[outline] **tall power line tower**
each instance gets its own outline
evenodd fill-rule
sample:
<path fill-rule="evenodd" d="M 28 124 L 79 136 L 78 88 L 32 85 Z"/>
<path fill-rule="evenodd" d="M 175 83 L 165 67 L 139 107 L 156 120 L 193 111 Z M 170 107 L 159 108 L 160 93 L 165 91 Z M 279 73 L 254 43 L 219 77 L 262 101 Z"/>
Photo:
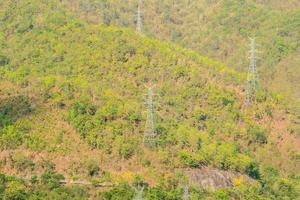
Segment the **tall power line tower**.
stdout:
<path fill-rule="evenodd" d="M 189 200 L 189 189 L 187 185 L 184 187 L 183 198 L 183 200 Z"/>
<path fill-rule="evenodd" d="M 134 200 L 144 200 L 143 195 L 143 190 L 144 188 L 140 189 L 137 191 L 135 198 L 134 196 Z"/>
<path fill-rule="evenodd" d="M 257 53 L 256 48 L 257 44 L 256 43 L 255 38 L 250 38 L 251 43 L 250 58 L 249 56 L 250 61 L 247 78 L 246 89 L 246 104 L 247 106 L 251 106 L 255 101 L 256 97 L 256 92 L 258 88 L 258 84 L 257 65 Z"/>
<path fill-rule="evenodd" d="M 142 17 L 141 12 L 142 0 L 138 0 L 137 15 L 137 16 L 136 31 L 141 33 L 142 31 Z"/>
<path fill-rule="evenodd" d="M 154 95 L 153 87 L 147 87 L 148 91 L 146 95 L 147 116 L 144 137 L 144 142 L 145 146 L 152 147 L 150 148 L 155 148 L 157 143 L 157 133 L 154 126 L 154 103 L 153 98 L 155 94 Z"/>

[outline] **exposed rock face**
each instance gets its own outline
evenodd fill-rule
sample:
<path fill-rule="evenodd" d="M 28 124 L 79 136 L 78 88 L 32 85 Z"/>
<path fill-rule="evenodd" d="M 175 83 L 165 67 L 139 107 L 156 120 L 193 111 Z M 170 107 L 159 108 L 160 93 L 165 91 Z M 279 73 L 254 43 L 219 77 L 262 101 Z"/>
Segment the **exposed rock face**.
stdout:
<path fill-rule="evenodd" d="M 188 177 L 190 182 L 192 185 L 196 185 L 204 188 L 208 188 L 214 190 L 218 188 L 222 188 L 233 187 L 233 179 L 237 179 L 243 177 L 244 180 L 250 180 L 250 178 L 249 177 L 238 173 L 234 173 L 211 168 L 203 168 L 199 169 L 192 169 L 184 170 L 184 174 Z"/>

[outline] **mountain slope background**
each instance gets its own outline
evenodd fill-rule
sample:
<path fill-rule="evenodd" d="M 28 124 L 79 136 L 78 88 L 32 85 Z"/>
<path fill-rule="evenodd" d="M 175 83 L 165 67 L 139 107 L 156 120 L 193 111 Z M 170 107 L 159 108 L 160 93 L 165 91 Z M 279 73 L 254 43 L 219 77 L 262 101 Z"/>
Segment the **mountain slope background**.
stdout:
<path fill-rule="evenodd" d="M 83 199 L 87 198 L 85 191 L 91 192 L 98 198 L 108 199 L 121 198 L 124 191 L 131 200 L 134 190 L 129 186 L 119 186 L 118 182 L 149 184 L 146 192 L 148 199 L 180 199 L 182 191 L 179 186 L 186 181 L 177 171 L 209 167 L 246 175 L 255 181 L 253 185 L 244 181 L 237 182 L 233 189 L 221 189 L 216 192 L 204 190 L 191 190 L 196 199 L 202 198 L 229 197 L 240 199 L 259 197 L 272 198 L 286 197 L 291 199 L 299 196 L 299 142 L 297 138 L 298 126 L 294 121 L 297 117 L 290 112 L 280 94 L 271 92 L 259 91 L 258 104 L 251 108 L 244 108 L 244 89 L 245 75 L 237 72 L 220 63 L 192 51 L 173 44 L 144 36 L 129 29 L 103 25 L 92 25 L 78 18 L 60 1 L 0 1 L 1 32 L 0 91 L 0 122 L 1 172 L 18 177 L 24 177 L 24 180 L 1 176 L 1 195 L 23 195 L 23 199 L 40 195 L 42 199 L 51 190 L 50 199 L 61 198 L 69 193 Z M 155 115 L 156 129 L 158 133 L 158 146 L 156 150 L 144 148 L 143 140 L 146 112 L 144 95 L 147 91 L 144 85 L 153 85 L 158 96 L 154 97 L 157 103 Z M 62 177 L 53 173 L 62 173 L 67 180 L 87 179 L 93 182 L 114 182 L 117 188 L 103 192 L 94 192 L 95 188 L 76 189 L 72 187 L 62 192 L 58 181 Z M 32 180 L 33 175 L 41 176 L 41 182 Z M 26 178 L 31 179 L 31 185 L 23 184 Z"/>
<path fill-rule="evenodd" d="M 142 6 L 143 24 L 143 28 L 145 33 L 156 37 L 162 39 L 174 42 L 226 63 L 229 66 L 239 71 L 246 72 L 248 68 L 248 53 L 250 44 L 249 37 L 256 37 L 258 45 L 259 61 L 258 67 L 261 84 L 264 88 L 274 89 L 297 98 L 299 98 L 299 76 L 298 78 L 299 67 L 296 62 L 299 55 L 299 42 L 300 6 L 298 2 L 293 0 L 289 1 L 262 1 L 246 0 L 240 1 L 232 0 L 228 1 L 220 0 L 212 1 L 208 0 L 194 1 L 187 1 L 175 0 L 165 1 L 152 0 L 148 1 L 144 1 Z M 116 0 L 112 1 L 84 1 L 76 0 L 68 5 L 78 16 L 92 23 L 102 22 L 102 23 L 135 28 L 137 7 L 137 1 L 133 0 L 121 1 Z"/>

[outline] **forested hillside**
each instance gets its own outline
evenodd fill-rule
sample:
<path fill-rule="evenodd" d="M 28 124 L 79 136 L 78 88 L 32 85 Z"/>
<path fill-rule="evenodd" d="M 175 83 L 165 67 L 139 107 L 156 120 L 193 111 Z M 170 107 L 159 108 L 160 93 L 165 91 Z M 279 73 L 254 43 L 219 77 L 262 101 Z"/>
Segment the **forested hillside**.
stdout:
<path fill-rule="evenodd" d="M 300 86 L 299 67 L 297 63 L 299 56 L 299 44 L 300 6 L 299 2 L 294 0 L 284 1 L 270 0 L 272 1 L 246 0 L 218 0 L 214 1 L 208 0 L 193 1 L 173 0 L 160 1 L 158 0 L 142 1 L 143 28 L 145 33 L 158 38 L 174 42 L 224 62 L 231 67 L 240 71 L 246 71 L 248 64 L 249 37 L 256 37 L 259 47 L 259 73 L 261 85 L 266 88 L 275 89 L 298 98 L 300 97 L 299 88 Z M 135 28 L 136 24 L 137 4 L 137 0 L 116 0 L 108 1 L 94 0 L 84 1 L 76 0 L 67 6 L 73 10 L 76 15 L 92 23 L 102 22 L 102 23 Z M 70 1 L 64 0 L 65 3 Z"/>
<path fill-rule="evenodd" d="M 174 200 L 183 199 L 184 193 L 183 186 L 189 185 L 190 199 L 297 199 L 300 195 L 300 149 L 298 116 L 289 108 L 286 100 L 281 93 L 260 89 L 257 93 L 256 103 L 250 107 L 245 107 L 245 74 L 236 71 L 226 65 L 175 44 L 148 37 L 129 28 L 107 25 L 111 23 L 91 23 L 77 16 L 76 10 L 64 1 L 52 0 L 0 0 L 0 150 L 0 197 L 6 199 L 80 199 L 129 200 L 135 197 L 137 186 L 144 186 L 143 197 L 150 200 Z M 210 189 L 189 184 L 190 177 L 183 172 L 187 170 L 196 171 L 205 168 L 215 169 L 219 173 L 230 173 L 237 177 L 232 180 L 231 187 Z M 145 95 L 148 91 L 146 87 L 153 87 L 154 115 L 154 128 L 157 135 L 154 146 L 150 147 L 145 144 L 144 139 L 147 110 Z M 67 184 L 72 181 L 82 181 L 93 185 L 62 185 L 64 178 Z M 104 13 L 103 18 L 114 13 L 106 5 L 108 13 Z M 96 188 L 104 183 L 112 187 Z M 119 8 L 116 3 L 112 8 Z M 130 13 L 125 9 L 123 14 Z"/>

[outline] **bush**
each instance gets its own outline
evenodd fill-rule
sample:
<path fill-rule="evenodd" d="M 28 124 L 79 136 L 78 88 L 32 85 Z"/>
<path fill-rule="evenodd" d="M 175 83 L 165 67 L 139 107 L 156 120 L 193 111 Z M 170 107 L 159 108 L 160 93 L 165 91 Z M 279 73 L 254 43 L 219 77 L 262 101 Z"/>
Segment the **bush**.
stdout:
<path fill-rule="evenodd" d="M 0 66 L 3 66 L 9 64 L 10 60 L 10 59 L 3 55 L 0 55 Z"/>
<path fill-rule="evenodd" d="M 229 200 L 229 196 L 227 191 L 223 189 L 218 189 L 215 193 L 215 199 L 218 200 Z"/>
<path fill-rule="evenodd" d="M 113 53 L 116 60 L 123 63 L 128 61 L 130 58 L 131 57 L 136 54 L 136 49 L 133 47 L 128 45 L 127 42 L 127 41 L 121 39 L 118 43 L 120 43 L 119 44 L 115 50 L 115 52 Z"/>
<path fill-rule="evenodd" d="M 130 141 L 126 143 L 122 143 L 119 151 L 119 155 L 123 158 L 127 160 L 131 158 L 134 154 L 136 147 L 133 142 L 130 142 Z"/>
<path fill-rule="evenodd" d="M 179 153 L 179 157 L 180 161 L 184 166 L 189 167 L 196 168 L 202 166 L 206 164 L 206 160 L 200 154 L 196 154 L 196 155 L 186 151 L 183 151 Z"/>
<path fill-rule="evenodd" d="M 32 150 L 35 151 L 40 151 L 44 149 L 45 149 L 46 145 L 46 144 L 43 138 L 39 136 L 32 135 L 28 137 L 27 137 L 25 141 L 25 144 L 27 148 Z"/>
<path fill-rule="evenodd" d="M 90 176 L 95 176 L 99 175 L 100 169 L 100 168 L 96 162 L 92 161 L 90 161 L 87 167 L 89 177 Z"/>
<path fill-rule="evenodd" d="M 248 135 L 249 135 L 250 139 L 249 143 L 251 143 L 266 144 L 267 142 L 267 138 L 265 130 L 262 129 L 262 128 L 255 126 L 250 126 L 247 131 Z"/>
<path fill-rule="evenodd" d="M 50 189 L 54 189 L 60 187 L 61 183 L 59 182 L 62 180 L 64 180 L 64 176 L 60 174 L 58 174 L 52 171 L 48 171 L 44 173 L 41 176 L 41 183 Z"/>
<path fill-rule="evenodd" d="M 4 199 L 11 200 L 25 200 L 27 199 L 27 195 L 24 184 L 21 183 L 16 181 L 12 181 L 7 184 L 5 192 Z"/>
<path fill-rule="evenodd" d="M 37 166 L 41 168 L 46 171 L 53 171 L 55 168 L 55 163 L 52 162 L 52 161 L 45 159 L 41 159 L 41 160 L 37 162 Z"/>
<path fill-rule="evenodd" d="M 2 127 L 8 125 L 9 125 L 15 121 L 20 117 L 29 114 L 32 110 L 31 105 L 28 97 L 26 96 L 18 96 L 16 97 L 15 97 L 7 99 L 3 102 L 1 102 L 0 107 L 0 127 Z"/>
<path fill-rule="evenodd" d="M 101 197 L 102 197 L 106 200 L 132 200 L 134 196 L 134 190 L 127 184 L 123 183 L 123 184 L 114 187 L 110 190 L 106 192 L 101 193 L 100 196 Z"/>
<path fill-rule="evenodd" d="M 32 160 L 28 157 L 24 155 L 20 154 L 15 154 L 17 155 L 10 155 L 9 160 L 11 166 L 19 171 L 23 171 L 28 170 L 33 171 L 35 167 L 35 165 Z"/>
<path fill-rule="evenodd" d="M 254 162 L 253 162 L 249 164 L 246 169 L 246 173 L 251 177 L 255 179 L 259 179 L 260 177 L 259 167 L 258 163 Z"/>
<path fill-rule="evenodd" d="M 22 144 L 24 139 L 22 134 L 13 126 L 9 126 L 0 131 L 0 148 L 3 149 L 14 149 L 21 145 Z"/>

